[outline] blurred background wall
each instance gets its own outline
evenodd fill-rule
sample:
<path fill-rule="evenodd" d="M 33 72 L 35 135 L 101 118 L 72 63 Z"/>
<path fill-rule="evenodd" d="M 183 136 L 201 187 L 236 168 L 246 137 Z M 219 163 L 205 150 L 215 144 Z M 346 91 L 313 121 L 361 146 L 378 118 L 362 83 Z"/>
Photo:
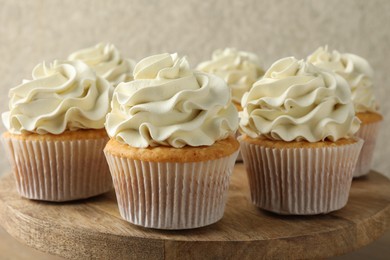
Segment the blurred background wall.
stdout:
<path fill-rule="evenodd" d="M 390 177 L 390 141 L 390 107 L 388 86 L 390 79 L 388 71 L 390 38 L 390 0 L 320 0 L 316 1 L 304 0 L 289 1 L 245 0 L 236 1 L 222 0 L 207 1 L 187 0 L 138 1 L 132 0 L 31 0 L 0 0 L 0 112 L 7 110 L 9 88 L 16 86 L 24 79 L 30 79 L 32 68 L 39 62 L 66 58 L 71 52 L 102 42 L 111 42 L 119 48 L 124 56 L 138 60 L 146 56 L 163 52 L 177 52 L 181 55 L 187 55 L 191 64 L 195 66 L 198 62 L 210 58 L 212 51 L 218 48 L 232 47 L 256 53 L 262 60 L 265 68 L 269 67 L 273 61 L 286 56 L 304 58 L 318 47 L 327 43 L 331 49 L 336 49 L 342 52 L 352 52 L 364 57 L 371 63 L 375 71 L 375 89 L 385 119 L 378 141 L 373 168 Z M 1 146 L 0 155 L 0 174 L 10 171 Z M 0 132 L 6 131 L 1 123 Z"/>

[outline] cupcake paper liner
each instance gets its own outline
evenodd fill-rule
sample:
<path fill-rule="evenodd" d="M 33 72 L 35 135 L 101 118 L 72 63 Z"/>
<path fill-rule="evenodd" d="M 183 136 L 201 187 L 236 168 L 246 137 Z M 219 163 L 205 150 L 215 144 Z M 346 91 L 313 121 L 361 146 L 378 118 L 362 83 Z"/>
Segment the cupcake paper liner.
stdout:
<path fill-rule="evenodd" d="M 108 191 L 112 188 L 112 182 L 107 163 L 104 156 L 103 149 L 107 142 L 108 138 L 79 140 L 53 141 L 47 140 L 43 141 L 39 140 L 22 140 L 14 138 L 1 138 L 12 166 L 18 192 L 23 197 L 36 200 L 41 200 L 58 202 L 82 199 L 98 195 Z"/>
<path fill-rule="evenodd" d="M 354 144 L 330 147 L 306 148 L 267 148 L 260 145 L 250 144 L 240 139 L 241 146 L 241 150 L 247 172 L 250 189 L 252 203 L 260 208 L 280 214 L 286 214 L 309 215 L 325 213 L 340 209 L 345 206 L 347 202 L 353 174 L 359 153 L 364 140 L 360 139 Z"/>
<path fill-rule="evenodd" d="M 242 157 L 240 149 L 239 152 L 237 156 L 236 162 L 243 162 L 243 158 Z M 241 135 L 241 133 L 237 130 L 235 134 L 236 139 L 238 139 Z"/>
<path fill-rule="evenodd" d="M 362 147 L 355 171 L 353 176 L 358 177 L 363 176 L 369 173 L 371 169 L 371 165 L 377 138 L 379 132 L 381 121 L 368 124 L 362 124 L 359 130 L 356 134 L 356 136 L 363 139 L 364 141 L 363 147 Z"/>
<path fill-rule="evenodd" d="M 174 162 L 148 162 L 119 157 L 106 152 L 106 156 L 110 169 L 116 193 L 119 210 L 122 217 L 129 222 L 140 226 L 159 229 L 185 229 L 201 227 L 214 223 L 222 218 L 226 202 L 230 179 L 238 151 L 231 155 L 220 159 L 201 162 L 188 163 Z"/>

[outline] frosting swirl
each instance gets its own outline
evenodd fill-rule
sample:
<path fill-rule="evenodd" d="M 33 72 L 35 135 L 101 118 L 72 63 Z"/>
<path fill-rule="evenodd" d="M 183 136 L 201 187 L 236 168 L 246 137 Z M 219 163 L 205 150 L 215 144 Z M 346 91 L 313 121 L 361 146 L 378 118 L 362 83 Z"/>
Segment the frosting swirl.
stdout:
<path fill-rule="evenodd" d="M 350 90 L 347 83 L 343 78 L 332 72 L 323 70 L 311 64 L 291 57 L 287 57 L 277 61 L 268 69 L 262 79 L 255 83 L 249 92 L 245 93 L 241 103 L 244 109 L 241 113 L 240 127 L 243 132 L 253 138 L 263 135 L 270 139 L 288 141 L 296 141 L 305 140 L 311 142 L 316 142 L 328 139 L 332 141 L 351 136 L 358 130 L 360 123 L 356 116 L 350 95 Z"/>
<path fill-rule="evenodd" d="M 88 65 L 95 70 L 96 74 L 106 79 L 115 86 L 122 82 L 127 82 L 133 80 L 132 72 L 135 64 L 134 60 L 127 59 L 123 59 L 118 49 L 112 44 L 106 44 L 100 43 L 92 47 L 80 50 L 69 55 L 68 60 L 80 60 L 84 62 Z"/>
<path fill-rule="evenodd" d="M 264 74 L 264 72 L 260 65 L 258 57 L 252 53 L 241 51 L 231 48 L 227 48 L 223 50 L 216 50 L 213 54 L 211 60 L 200 63 L 197 68 L 198 70 L 213 74 L 220 77 L 226 81 L 232 92 L 232 100 L 237 103 L 240 104 L 243 94 L 250 89 L 252 85 L 258 78 Z"/>
<path fill-rule="evenodd" d="M 327 46 L 319 48 L 312 54 L 306 60 L 321 68 L 331 70 L 343 77 L 349 83 L 351 90 L 351 96 L 354 103 L 356 113 L 357 112 L 373 112 L 377 111 L 377 104 L 375 99 L 372 79 L 373 75 L 373 71 L 369 63 L 364 59 L 354 54 L 346 53 L 340 53 L 335 50 L 329 53 Z"/>
<path fill-rule="evenodd" d="M 80 61 L 55 61 L 47 67 L 45 63 L 38 64 L 33 70 L 32 75 L 33 80 L 26 80 L 20 85 L 10 89 L 9 94 L 10 99 L 9 104 L 9 111 L 2 114 L 2 120 L 7 129 L 12 133 L 18 134 L 32 132 L 40 134 L 52 133 L 53 134 L 60 134 L 67 130 L 88 129 L 100 129 L 104 127 L 105 116 L 109 112 L 111 96 L 114 88 L 105 80 L 97 75 L 84 63 Z"/>
<path fill-rule="evenodd" d="M 225 82 L 220 78 L 204 73 L 191 70 L 186 58 L 178 58 L 176 54 L 161 54 L 144 58 L 136 66 L 134 72 L 134 81 L 119 84 L 114 92 L 112 103 L 112 111 L 107 115 L 106 124 L 106 129 L 110 137 L 134 147 L 144 148 L 150 146 L 172 146 L 178 148 L 188 145 L 193 146 L 212 145 L 215 141 L 223 139 L 234 133 L 238 127 L 238 112 L 230 101 L 230 92 Z"/>

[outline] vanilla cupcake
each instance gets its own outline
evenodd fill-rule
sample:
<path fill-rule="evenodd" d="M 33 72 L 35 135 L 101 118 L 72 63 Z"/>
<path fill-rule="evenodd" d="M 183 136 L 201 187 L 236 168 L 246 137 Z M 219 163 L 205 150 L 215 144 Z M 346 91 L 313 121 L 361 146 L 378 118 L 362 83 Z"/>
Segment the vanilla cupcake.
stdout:
<path fill-rule="evenodd" d="M 260 65 L 260 61 L 257 55 L 249 52 L 239 51 L 233 48 L 225 48 L 224 50 L 220 49 L 216 50 L 212 55 L 212 60 L 202 62 L 198 65 L 197 69 L 201 71 L 215 75 L 223 79 L 227 83 L 231 90 L 232 100 L 238 111 L 242 111 L 241 103 L 242 95 L 251 88 L 253 83 L 257 81 L 264 73 L 264 71 Z M 240 152 L 237 159 L 238 162 L 242 162 L 242 157 Z M 237 138 L 240 134 L 237 130 L 236 136 Z"/>
<path fill-rule="evenodd" d="M 112 44 L 107 43 L 107 44 L 100 43 L 94 46 L 77 51 L 68 56 L 68 60 L 80 60 L 87 64 L 95 71 L 97 75 L 102 77 L 110 82 L 114 87 L 123 82 L 127 82 L 133 80 L 132 72 L 135 65 L 135 61 L 128 59 L 124 59 L 118 49 Z"/>
<path fill-rule="evenodd" d="M 48 66 L 43 63 L 36 66 L 32 73 L 33 80 L 27 80 L 9 91 L 9 111 L 2 114 L 2 120 L 8 131 L 3 134 L 2 139 L 11 163 L 16 182 L 18 192 L 22 196 L 30 199 L 52 201 L 66 201 L 86 198 L 101 194 L 111 189 L 112 185 L 108 166 L 104 159 L 103 149 L 109 139 L 104 128 L 105 117 L 110 108 L 110 103 L 113 87 L 105 80 L 97 76 L 87 65 L 80 61 L 55 61 Z"/>
<path fill-rule="evenodd" d="M 232 92 L 232 100 L 236 106 L 236 107 L 240 112 L 242 110 L 241 103 L 241 99 L 244 93 L 250 90 L 253 83 L 257 81 L 264 73 L 264 71 L 261 66 L 259 59 L 256 54 L 237 50 L 232 48 L 227 48 L 223 50 L 220 49 L 215 51 L 212 55 L 212 59 L 208 61 L 203 62 L 198 65 L 197 69 L 204 72 L 213 74 L 220 77 L 226 81 Z"/>
<path fill-rule="evenodd" d="M 326 69 L 331 70 L 346 79 L 349 84 L 351 91 L 351 97 L 353 101 L 357 117 L 361 120 L 362 123 L 360 129 L 356 134 L 359 137 L 365 141 L 354 173 L 354 177 L 364 176 L 370 172 L 372 160 L 380 125 L 383 120 L 382 116 L 378 111 L 378 106 L 375 98 L 373 84 L 372 80 L 373 76 L 373 71 L 370 65 L 365 59 L 354 54 L 346 53 L 340 53 L 335 50 L 329 53 L 327 46 L 318 48 L 315 52 L 308 57 L 307 60 L 317 66 Z"/>
<path fill-rule="evenodd" d="M 230 92 L 225 82 L 219 78 L 208 74 L 191 70 L 185 58 L 178 58 L 176 54 L 160 54 L 143 59 L 136 66 L 134 72 L 135 81 L 119 84 L 113 93 L 112 110 L 108 115 L 106 121 L 106 129 L 111 138 L 105 149 L 116 193 L 120 214 L 126 220 L 134 224 L 146 227 L 162 229 L 187 229 L 209 225 L 222 218 L 226 201 L 230 177 L 240 144 L 231 136 L 238 128 L 238 114 L 230 99 Z"/>
<path fill-rule="evenodd" d="M 359 121 L 356 116 L 351 99 L 351 94 L 347 83 L 344 79 L 332 72 L 323 70 L 301 60 L 290 57 L 275 62 L 266 72 L 263 78 L 255 83 L 249 92 L 245 94 L 242 100 L 243 111 L 240 116 L 240 125 L 243 135 L 240 139 L 241 151 L 247 171 L 249 182 L 252 202 L 260 208 L 281 214 L 298 214 L 307 215 L 325 213 L 340 209 L 346 205 L 354 169 L 356 164 L 363 141 L 353 136 L 359 127 Z"/>

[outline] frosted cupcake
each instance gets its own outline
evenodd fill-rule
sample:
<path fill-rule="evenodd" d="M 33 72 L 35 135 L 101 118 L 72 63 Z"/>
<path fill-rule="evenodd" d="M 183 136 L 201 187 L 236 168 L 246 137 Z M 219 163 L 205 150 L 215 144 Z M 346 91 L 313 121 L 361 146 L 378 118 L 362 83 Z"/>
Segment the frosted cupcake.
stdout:
<path fill-rule="evenodd" d="M 197 69 L 204 72 L 213 74 L 223 79 L 227 83 L 231 90 L 232 96 L 232 100 L 238 111 L 242 111 L 241 103 L 242 95 L 251 88 L 253 83 L 257 81 L 264 73 L 264 71 L 260 65 L 260 61 L 257 55 L 249 52 L 239 51 L 233 48 L 226 48 L 214 51 L 211 60 L 202 62 L 198 65 Z M 242 157 L 240 152 L 236 161 L 242 162 Z M 237 131 L 236 136 L 237 137 L 241 134 Z"/>
<path fill-rule="evenodd" d="M 341 77 L 330 71 L 325 71 L 301 60 L 290 57 L 275 62 L 266 72 L 263 78 L 255 83 L 249 92 L 245 94 L 242 100 L 242 105 L 244 109 L 241 113 L 240 127 L 244 135 L 240 136 L 241 150 L 248 176 L 252 202 L 257 206 L 263 209 L 282 214 L 300 214 L 305 215 L 325 213 L 340 209 L 346 205 L 353 174 L 363 141 L 353 136 L 359 127 L 359 121 L 356 117 L 347 82 Z"/>
<path fill-rule="evenodd" d="M 96 73 L 98 75 L 109 81 L 114 87 L 123 82 L 127 82 L 133 80 L 132 72 L 135 65 L 134 61 L 130 59 L 124 59 L 118 49 L 112 44 L 107 43 L 107 44 L 100 43 L 96 45 L 89 48 L 83 49 L 73 53 L 67 58 L 70 60 L 80 60 L 84 62 L 92 68 Z"/>
<path fill-rule="evenodd" d="M 232 100 L 236 106 L 239 111 L 242 111 L 241 102 L 242 95 L 249 90 L 254 82 L 265 73 L 260 64 L 259 58 L 253 53 L 241 51 L 231 48 L 227 48 L 223 50 L 216 50 L 213 54 L 211 60 L 203 62 L 198 65 L 197 69 L 204 72 L 213 74 L 220 77 L 226 81 L 232 92 Z"/>
<path fill-rule="evenodd" d="M 2 120 L 8 131 L 3 134 L 2 139 L 11 163 L 16 182 L 18 192 L 22 196 L 30 199 L 52 201 L 66 201 L 86 198 L 105 193 L 113 187 L 107 163 L 104 158 L 103 149 L 108 140 L 104 127 L 105 117 L 109 110 L 113 87 L 105 80 L 97 76 L 87 65 L 80 61 L 67 62 L 63 61 L 55 61 L 48 66 L 43 63 L 36 66 L 32 73 L 33 80 L 26 80 L 20 85 L 10 89 L 9 111 L 2 114 Z"/>
<path fill-rule="evenodd" d="M 111 112 L 107 115 L 106 128 L 111 138 L 105 149 L 115 189 L 121 216 L 126 220 L 134 224 L 146 227 L 162 229 L 187 229 L 209 225 L 222 218 L 226 201 L 230 177 L 240 144 L 231 136 L 238 128 L 238 114 L 230 99 L 230 92 L 225 82 L 218 77 L 191 70 L 185 58 L 178 58 L 176 54 L 160 54 L 143 59 L 136 66 L 134 72 L 134 81 L 118 85 L 114 92 Z"/>
<path fill-rule="evenodd" d="M 373 71 L 370 65 L 365 59 L 354 54 L 346 53 L 340 53 L 334 50 L 330 53 L 327 47 L 320 47 L 306 59 L 310 62 L 321 68 L 332 70 L 347 80 L 351 89 L 352 95 L 351 94 L 357 116 L 362 122 L 360 129 L 356 134 L 359 137 L 365 141 L 354 173 L 354 178 L 368 174 L 370 170 L 377 137 L 379 132 L 380 124 L 383 119 L 382 115 L 378 111 L 378 106 L 375 98 L 372 79 L 373 75 Z"/>

